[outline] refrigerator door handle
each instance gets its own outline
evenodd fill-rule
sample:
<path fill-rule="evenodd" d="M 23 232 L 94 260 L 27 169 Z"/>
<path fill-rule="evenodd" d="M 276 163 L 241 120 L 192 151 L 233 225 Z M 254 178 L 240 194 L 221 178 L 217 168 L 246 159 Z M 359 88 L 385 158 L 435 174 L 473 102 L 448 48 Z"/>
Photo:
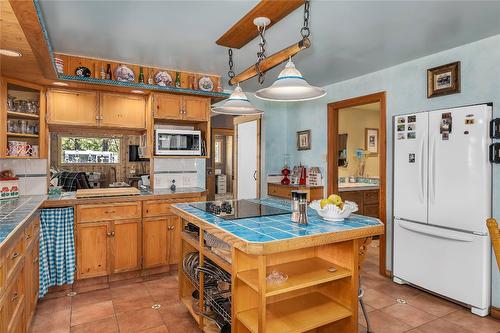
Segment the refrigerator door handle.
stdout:
<path fill-rule="evenodd" d="M 399 221 L 399 225 L 403 228 L 407 230 L 430 236 L 456 241 L 465 242 L 470 242 L 474 241 L 474 236 L 451 230 L 436 228 L 431 229 L 427 226 L 422 225 L 414 223 L 411 223 L 403 221 Z"/>
<path fill-rule="evenodd" d="M 434 135 L 431 139 L 431 144 L 430 151 L 431 149 L 429 156 L 430 160 L 429 167 L 430 165 L 429 171 L 430 175 L 429 176 L 429 186 L 430 200 L 433 204 L 435 201 L 435 170 L 435 149 L 436 151 L 435 144 L 435 137 Z"/>
<path fill-rule="evenodd" d="M 423 175 L 424 167 L 424 139 L 421 140 L 420 149 L 420 153 L 419 162 L 420 160 L 419 167 L 420 187 L 419 196 L 420 202 L 424 202 L 424 173 Z"/>

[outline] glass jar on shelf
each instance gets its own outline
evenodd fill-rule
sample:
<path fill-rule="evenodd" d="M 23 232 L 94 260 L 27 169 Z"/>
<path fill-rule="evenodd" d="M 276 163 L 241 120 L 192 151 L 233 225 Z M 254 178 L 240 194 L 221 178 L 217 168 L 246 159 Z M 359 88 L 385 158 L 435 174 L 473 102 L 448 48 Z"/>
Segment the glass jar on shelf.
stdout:
<path fill-rule="evenodd" d="M 8 95 L 7 100 L 7 110 L 12 112 L 16 110 L 15 101 L 15 97 L 10 95 Z"/>

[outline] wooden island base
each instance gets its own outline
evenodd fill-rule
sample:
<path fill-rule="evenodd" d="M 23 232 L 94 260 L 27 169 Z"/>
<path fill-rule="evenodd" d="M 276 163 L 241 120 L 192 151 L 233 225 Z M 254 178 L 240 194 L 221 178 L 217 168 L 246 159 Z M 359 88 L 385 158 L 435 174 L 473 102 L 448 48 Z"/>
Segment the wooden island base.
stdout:
<path fill-rule="evenodd" d="M 311 246 L 287 251 L 287 246 L 283 246 L 284 251 L 273 251 L 262 254 L 247 254 L 234 243 L 231 252 L 232 265 L 204 246 L 204 231 L 214 233 L 214 227 L 194 218 L 178 220 L 182 231 L 189 221 L 201 228 L 199 239 L 185 232 L 180 233 L 179 296 L 199 324 L 202 332 L 220 332 L 213 322 L 195 313 L 204 310 L 203 304 L 199 304 L 199 309 L 193 309 L 191 294 L 195 289 L 199 289 L 203 300 L 203 272 L 199 277 L 199 281 L 194 281 L 183 271 L 182 258 L 192 252 L 198 252 L 200 256 L 200 266 L 208 258 L 232 275 L 232 299 L 231 320 L 233 333 L 248 333 L 319 332 L 352 333 L 358 331 L 358 270 L 359 250 L 367 236 L 321 245 Z M 274 270 L 287 274 L 289 278 L 284 283 L 272 285 L 266 282 L 266 277 Z M 230 243 L 231 235 L 223 238 Z M 310 245 L 315 242 L 303 242 Z M 219 230 L 217 236 L 222 238 Z"/>

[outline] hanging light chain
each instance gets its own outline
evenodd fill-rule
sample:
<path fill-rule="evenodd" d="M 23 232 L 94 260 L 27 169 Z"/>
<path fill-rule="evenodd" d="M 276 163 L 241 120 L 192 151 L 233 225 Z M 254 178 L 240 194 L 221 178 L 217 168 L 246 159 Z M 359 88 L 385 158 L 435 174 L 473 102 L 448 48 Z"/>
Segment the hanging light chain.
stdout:
<path fill-rule="evenodd" d="M 229 69 L 228 73 L 227 73 L 230 80 L 235 77 L 235 73 L 233 70 L 234 63 L 233 62 L 233 51 L 230 47 L 228 50 L 228 61 Z"/>
<path fill-rule="evenodd" d="M 258 82 L 263 85 L 265 78 L 265 73 L 260 70 L 260 62 L 264 59 L 266 58 L 265 52 L 265 48 L 266 42 L 264 35 L 265 34 L 266 26 L 264 25 L 259 27 L 258 28 L 259 35 L 260 37 L 259 50 L 257 53 L 257 60 L 256 67 L 258 74 Z"/>
<path fill-rule="evenodd" d="M 310 35 L 309 23 L 310 7 L 310 1 L 308 0 L 306 0 L 304 4 L 304 24 L 300 31 L 301 34 L 303 38 L 308 38 Z"/>

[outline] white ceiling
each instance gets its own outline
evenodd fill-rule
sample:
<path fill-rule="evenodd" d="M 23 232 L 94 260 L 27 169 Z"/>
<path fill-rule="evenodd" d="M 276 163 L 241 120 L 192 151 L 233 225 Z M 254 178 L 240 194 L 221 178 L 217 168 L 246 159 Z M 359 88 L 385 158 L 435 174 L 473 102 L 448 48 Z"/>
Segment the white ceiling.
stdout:
<path fill-rule="evenodd" d="M 311 33 L 312 46 L 295 57 L 295 63 L 311 84 L 321 86 L 351 78 L 500 33 L 500 1 L 330 1 L 312 0 L 311 5 Z M 69 1 L 39 0 L 53 49 L 58 52 L 95 57 L 139 64 L 224 75 L 227 71 L 227 49 L 216 45 L 214 41 L 258 2 L 256 1 L 129 1 Z M 302 24 L 303 9 L 301 7 L 269 30 L 266 36 L 268 55 L 292 44 L 300 39 L 299 31 Z M 234 51 L 236 73 L 255 62 L 258 40 L 256 39 L 241 49 Z M 246 91 L 254 91 L 259 88 L 255 78 L 242 85 Z M 269 85 L 280 70 L 275 68 L 268 75 L 264 86 Z"/>

